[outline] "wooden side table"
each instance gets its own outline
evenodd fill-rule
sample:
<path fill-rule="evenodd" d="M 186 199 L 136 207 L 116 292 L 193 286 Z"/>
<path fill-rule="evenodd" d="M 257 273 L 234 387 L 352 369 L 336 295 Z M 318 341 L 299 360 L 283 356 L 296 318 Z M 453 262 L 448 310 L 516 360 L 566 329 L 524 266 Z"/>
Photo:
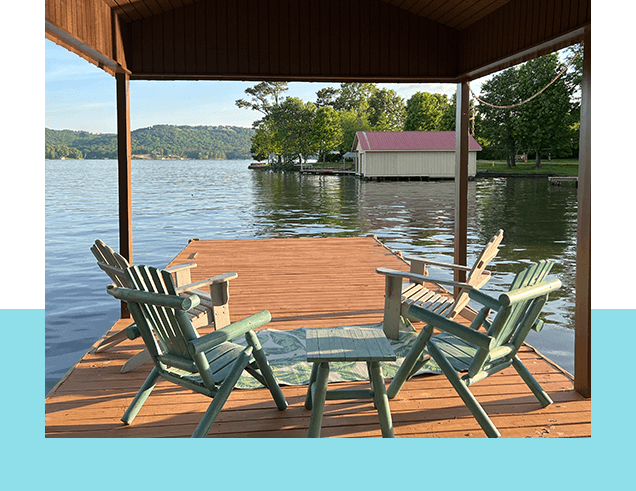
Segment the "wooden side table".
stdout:
<path fill-rule="evenodd" d="M 396 356 L 382 330 L 367 328 L 343 329 L 322 328 L 306 330 L 307 362 L 314 362 L 304 408 L 312 410 L 308 437 L 315 438 L 320 436 L 325 400 L 348 399 L 373 399 L 378 412 L 382 434 L 385 439 L 394 437 L 391 415 L 380 363 L 382 361 L 396 361 Z M 362 361 L 366 362 L 372 389 L 351 389 L 327 390 L 330 362 L 351 362 Z"/>

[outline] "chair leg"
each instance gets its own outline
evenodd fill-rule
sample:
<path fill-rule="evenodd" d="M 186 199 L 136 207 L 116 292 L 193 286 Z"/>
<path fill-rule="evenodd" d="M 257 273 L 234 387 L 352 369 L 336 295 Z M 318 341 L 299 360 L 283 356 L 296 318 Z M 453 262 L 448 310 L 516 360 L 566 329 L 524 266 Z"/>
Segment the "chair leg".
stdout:
<path fill-rule="evenodd" d="M 232 369 L 223 382 L 219 390 L 215 395 L 210 405 L 206 411 L 197 427 L 192 435 L 192 438 L 202 438 L 206 437 L 237 382 L 245 367 L 249 363 L 251 347 L 244 351 L 238 356 L 233 365 Z"/>
<path fill-rule="evenodd" d="M 377 409 L 383 438 L 394 438 L 394 433 L 388 398 L 386 393 L 384 381 L 381 368 L 379 362 L 370 362 L 369 374 L 373 389 L 375 405 Z"/>
<path fill-rule="evenodd" d="M 310 420 L 308 436 L 310 438 L 319 438 L 321 430 L 323 416 L 327 390 L 329 371 L 329 364 L 325 362 L 318 364 L 316 381 L 309 389 L 314 391 L 312 397 L 313 406 Z"/>
<path fill-rule="evenodd" d="M 387 391 L 387 395 L 391 399 L 397 396 L 402 387 L 412 372 L 424 350 L 433 332 L 433 326 L 427 324 L 421 331 L 397 372 L 390 385 Z"/>
<path fill-rule="evenodd" d="M 513 366 L 524 381 L 543 406 L 543 408 L 553 403 L 553 401 L 523 364 L 519 358 L 516 355 L 513 360 Z"/>
<path fill-rule="evenodd" d="M 279 410 L 283 410 L 287 408 L 288 404 L 277 381 L 274 376 L 272 369 L 262 349 L 262 347 L 254 331 L 248 331 L 246 334 L 246 338 L 248 342 L 253 348 L 253 352 L 252 354 L 266 382 L 266 385 L 270 391 Z"/>
<path fill-rule="evenodd" d="M 444 374 L 451 383 L 479 424 L 489 438 L 495 438 L 501 435 L 482 407 L 467 387 L 462 381 L 460 377 L 441 351 L 433 343 L 429 343 L 427 349 L 437 363 Z"/>
<path fill-rule="evenodd" d="M 134 419 L 155 386 L 159 375 L 159 371 L 157 367 L 154 367 L 144 383 L 120 420 L 127 425 L 131 424 Z"/>

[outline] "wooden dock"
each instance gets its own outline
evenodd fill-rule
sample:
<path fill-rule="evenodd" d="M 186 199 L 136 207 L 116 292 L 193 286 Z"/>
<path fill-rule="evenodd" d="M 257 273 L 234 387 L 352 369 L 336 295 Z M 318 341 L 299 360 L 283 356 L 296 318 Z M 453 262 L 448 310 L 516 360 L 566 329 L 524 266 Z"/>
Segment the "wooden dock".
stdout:
<path fill-rule="evenodd" d="M 561 185 L 562 182 L 574 182 L 577 186 L 578 188 L 578 177 L 574 176 L 549 176 L 548 178 L 549 182 L 553 185 Z"/>
<path fill-rule="evenodd" d="M 196 262 L 198 266 L 193 272 L 193 281 L 230 271 L 240 275 L 230 283 L 230 311 L 233 321 L 268 308 L 274 320 L 264 327 L 282 330 L 303 327 L 314 328 L 378 323 L 382 318 L 384 278 L 374 272 L 377 266 L 404 269 L 403 261 L 372 237 L 274 239 L 217 241 L 193 241 L 170 263 Z M 209 404 L 208 398 L 164 381 L 159 382 L 132 426 L 123 426 L 120 418 L 151 369 L 150 363 L 126 374 L 120 373 L 121 367 L 130 356 L 142 349 L 142 344 L 137 340 L 126 342 L 111 351 L 95 353 L 90 350 L 45 399 L 45 437 L 189 437 Z M 591 402 L 574 391 L 572 377 L 530 347 L 525 347 L 520 356 L 528 368 L 554 400 L 554 404 L 543 409 L 514 370 L 510 368 L 470 388 L 483 405 L 504 437 L 591 437 Z M 414 377 L 390 404 L 396 437 L 486 437 L 444 375 Z M 209 434 L 210 437 L 250 437 L 303 438 L 307 436 L 311 413 L 303 407 L 307 386 L 283 386 L 282 390 L 290 405 L 286 411 L 278 411 L 266 389 L 246 390 L 235 389 Z M 369 401 L 327 401 L 322 428 L 322 437 L 381 437 L 377 412 Z M 112 326 L 112 333 L 129 324 L 126 318 Z M 367 386 L 369 382 L 352 382 L 332 386 Z"/>
<path fill-rule="evenodd" d="M 315 167 L 311 164 L 303 164 L 303 165 L 298 166 L 300 174 L 311 175 L 356 175 L 355 170 L 349 170 L 341 166 L 333 167 L 329 167 L 317 166 Z"/>

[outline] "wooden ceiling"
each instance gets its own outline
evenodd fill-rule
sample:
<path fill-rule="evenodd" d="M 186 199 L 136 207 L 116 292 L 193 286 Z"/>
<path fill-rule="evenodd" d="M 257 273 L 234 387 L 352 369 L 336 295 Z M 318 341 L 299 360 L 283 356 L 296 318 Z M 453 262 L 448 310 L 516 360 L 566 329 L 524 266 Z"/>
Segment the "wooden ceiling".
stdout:
<path fill-rule="evenodd" d="M 191 4 L 200 0 L 103 0 L 111 9 L 117 15 L 126 22 L 131 22 L 147 18 L 170 11 L 176 8 Z"/>
<path fill-rule="evenodd" d="M 591 22 L 591 0 L 46 0 L 46 37 L 76 53 L 110 73 L 126 72 L 134 79 L 179 79 L 325 81 L 371 81 L 452 82 L 476 78 L 578 42 Z"/>
<path fill-rule="evenodd" d="M 511 0 L 379 0 L 416 15 L 460 31 L 478 21 Z M 132 22 L 170 11 L 177 7 L 181 7 L 201 0 L 103 0 L 112 10 L 126 22 Z"/>
<path fill-rule="evenodd" d="M 460 31 L 478 21 L 503 5 L 509 2 L 509 0 L 381 0 L 411 13 Z"/>

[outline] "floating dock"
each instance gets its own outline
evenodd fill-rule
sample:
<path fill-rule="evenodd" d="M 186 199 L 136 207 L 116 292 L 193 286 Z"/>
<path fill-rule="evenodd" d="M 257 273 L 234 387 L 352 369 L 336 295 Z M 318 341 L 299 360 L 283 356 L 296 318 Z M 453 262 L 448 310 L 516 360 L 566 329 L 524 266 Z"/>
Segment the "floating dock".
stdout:
<path fill-rule="evenodd" d="M 575 182 L 578 188 L 578 177 L 574 176 L 549 176 L 548 179 L 551 184 L 556 185 L 561 185 L 562 182 Z"/>
<path fill-rule="evenodd" d="M 310 164 L 305 164 L 299 167 L 299 171 L 301 174 L 316 175 L 356 175 L 356 172 L 353 170 L 347 170 L 340 167 L 314 167 Z"/>
<path fill-rule="evenodd" d="M 314 328 L 381 323 L 384 300 L 384 278 L 375 272 L 376 266 L 402 270 L 407 266 L 399 257 L 372 237 L 270 239 L 214 241 L 192 241 L 169 265 L 195 261 L 192 280 L 196 281 L 225 272 L 237 272 L 239 277 L 230 283 L 230 313 L 233 321 L 268 308 L 274 319 L 263 328 L 283 330 L 304 327 Z M 139 340 L 128 341 L 109 351 L 93 352 L 98 342 L 45 398 L 45 437 L 87 437 L 121 438 L 162 437 L 190 437 L 209 403 L 209 398 L 161 380 L 131 426 L 126 426 L 119 420 L 151 369 L 151 362 L 125 374 L 120 373 L 121 366 L 144 346 Z M 519 357 L 555 402 L 544 409 L 511 367 L 471 387 L 471 391 L 482 404 L 504 437 L 591 437 L 591 401 L 576 393 L 569 374 L 529 346 L 524 346 Z M 407 382 L 397 398 L 390 401 L 395 437 L 485 437 L 484 433 L 443 374 L 415 377 Z M 305 438 L 309 429 L 310 412 L 304 408 L 307 386 L 281 386 L 289 405 L 287 410 L 278 412 L 267 389 L 234 390 L 208 436 L 221 437 Z M 377 412 L 368 401 L 327 401 L 321 433 L 322 437 L 381 437 Z M 368 387 L 368 382 L 330 383 L 330 387 Z M 109 332 L 116 332 L 131 323 L 129 319 L 118 320 Z M 104 296 L 108 281 L 104 275 Z"/>

